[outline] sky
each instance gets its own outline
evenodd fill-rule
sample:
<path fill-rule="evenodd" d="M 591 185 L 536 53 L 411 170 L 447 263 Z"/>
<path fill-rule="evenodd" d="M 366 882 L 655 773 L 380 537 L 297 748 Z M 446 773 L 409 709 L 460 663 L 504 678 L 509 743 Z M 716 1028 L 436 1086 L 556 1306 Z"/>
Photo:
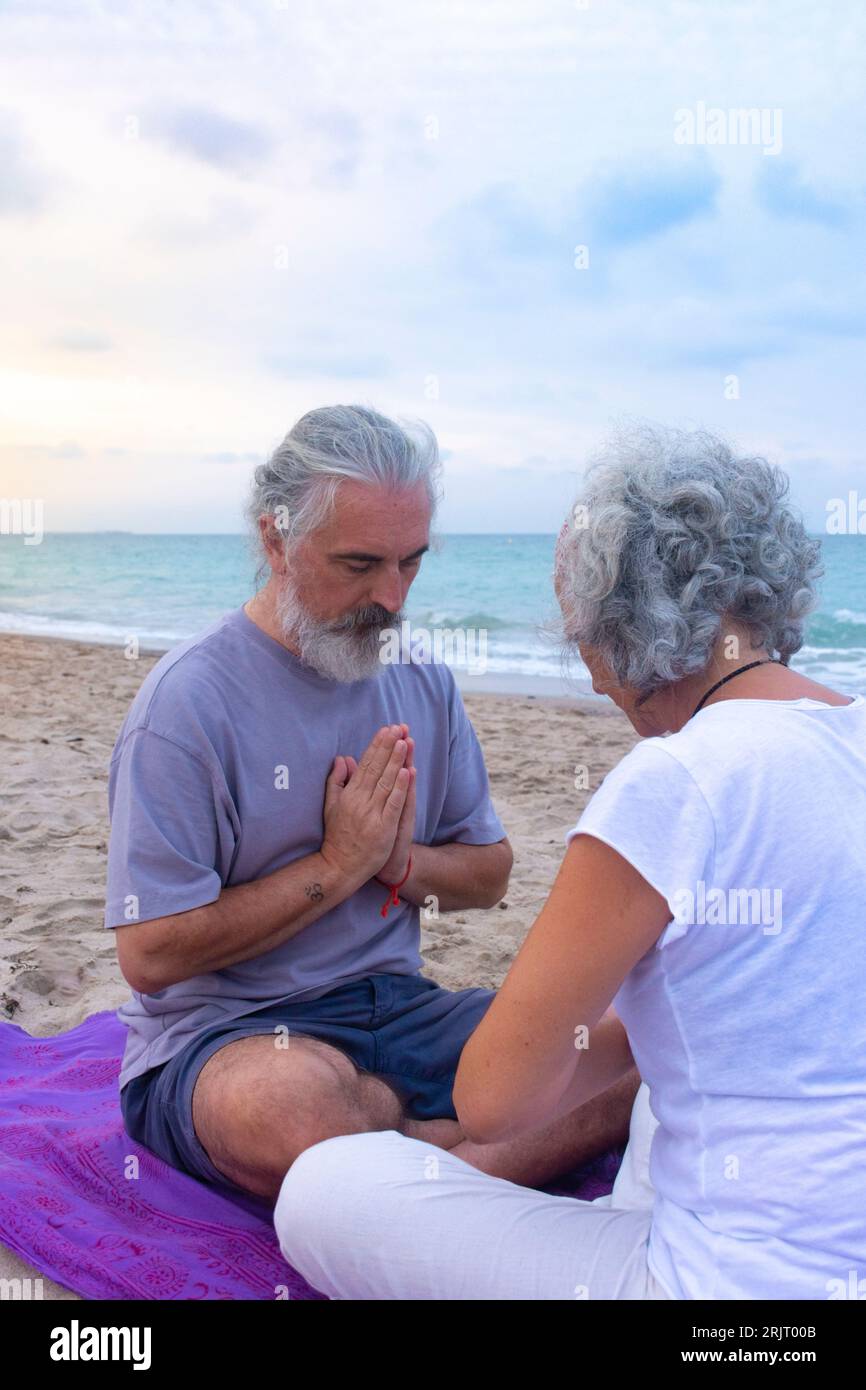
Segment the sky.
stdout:
<path fill-rule="evenodd" d="M 251 471 L 308 408 L 358 400 L 399 418 L 428 420 L 441 442 L 445 496 L 438 522 L 443 531 L 558 531 L 590 452 L 622 418 L 709 428 L 785 467 L 807 524 L 822 531 L 829 499 L 865 493 L 863 365 L 866 307 L 864 124 L 866 120 L 866 8 L 861 1 L 695 0 L 447 3 L 443 0 L 63 0 L 0 0 L 0 498 L 44 498 L 45 530 L 240 531 Z M 741 126 L 738 109 L 760 113 Z"/>

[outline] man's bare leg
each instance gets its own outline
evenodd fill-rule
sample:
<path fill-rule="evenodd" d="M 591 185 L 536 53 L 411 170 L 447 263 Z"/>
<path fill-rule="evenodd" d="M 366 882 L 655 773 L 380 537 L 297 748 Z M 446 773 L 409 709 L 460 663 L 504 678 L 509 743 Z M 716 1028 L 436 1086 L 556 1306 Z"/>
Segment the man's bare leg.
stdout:
<path fill-rule="evenodd" d="M 196 1135 L 214 1167 L 234 1184 L 254 1194 L 276 1200 L 282 1181 L 297 1156 L 310 1146 L 328 1138 L 371 1131 L 401 1129 L 405 1109 L 393 1088 L 378 1076 L 359 1070 L 348 1056 L 335 1047 L 306 1036 L 264 1034 L 245 1037 L 226 1044 L 210 1057 L 199 1073 L 192 1095 L 192 1120 Z"/>
<path fill-rule="evenodd" d="M 540 1184 L 627 1139 L 631 1110 L 640 1079 L 635 1070 L 606 1092 L 542 1130 L 492 1145 L 476 1145 L 464 1137 L 458 1123 L 449 1119 L 417 1121 L 407 1116 L 401 1097 L 382 1077 L 358 1069 L 339 1049 L 305 1036 L 290 1036 L 287 1043 L 269 1034 L 241 1038 L 220 1048 L 202 1067 L 192 1097 L 192 1119 L 199 1140 L 217 1170 L 242 1189 L 275 1200 L 285 1175 L 299 1153 L 317 1142 L 340 1135 L 394 1129 L 436 1147 L 448 1149 L 483 1171 L 526 1185 Z"/>
<path fill-rule="evenodd" d="M 634 1067 L 627 1074 L 601 1094 L 541 1129 L 521 1135 L 514 1139 L 481 1145 L 464 1138 L 458 1122 L 449 1120 L 416 1121 L 407 1118 L 401 1127 L 403 1133 L 449 1151 L 485 1172 L 525 1186 L 542 1184 L 617 1146 L 627 1143 L 632 1108 L 642 1078 Z"/>

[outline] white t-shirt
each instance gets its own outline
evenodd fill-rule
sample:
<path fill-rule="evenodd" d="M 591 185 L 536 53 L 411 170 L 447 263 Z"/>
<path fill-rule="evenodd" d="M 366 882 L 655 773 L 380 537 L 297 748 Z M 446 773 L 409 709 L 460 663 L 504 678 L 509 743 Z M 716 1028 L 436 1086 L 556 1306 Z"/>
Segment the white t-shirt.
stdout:
<path fill-rule="evenodd" d="M 584 831 L 614 847 L 667 901 L 673 914 L 661 937 L 627 976 L 612 1003 L 624 1024 L 658 1124 L 651 1151 L 650 1174 L 656 1195 L 648 1251 L 650 1270 L 676 1299 L 832 1299 L 866 1294 L 866 700 L 859 694 L 851 705 L 834 707 L 809 699 L 786 701 L 732 699 L 710 704 L 675 734 L 641 741 L 607 776 L 565 841 Z"/>

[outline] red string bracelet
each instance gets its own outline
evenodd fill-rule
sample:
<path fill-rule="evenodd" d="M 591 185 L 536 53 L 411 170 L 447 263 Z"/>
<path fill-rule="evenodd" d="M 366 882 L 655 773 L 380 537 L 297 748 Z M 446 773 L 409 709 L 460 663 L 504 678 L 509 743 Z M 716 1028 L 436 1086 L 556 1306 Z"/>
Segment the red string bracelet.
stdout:
<path fill-rule="evenodd" d="M 380 910 L 380 914 L 383 918 L 387 916 L 390 905 L 398 906 L 399 904 L 397 889 L 403 885 L 408 878 L 411 871 L 412 863 L 412 856 L 410 854 L 406 873 L 399 883 L 392 885 L 386 884 L 390 889 L 388 897 Z"/>

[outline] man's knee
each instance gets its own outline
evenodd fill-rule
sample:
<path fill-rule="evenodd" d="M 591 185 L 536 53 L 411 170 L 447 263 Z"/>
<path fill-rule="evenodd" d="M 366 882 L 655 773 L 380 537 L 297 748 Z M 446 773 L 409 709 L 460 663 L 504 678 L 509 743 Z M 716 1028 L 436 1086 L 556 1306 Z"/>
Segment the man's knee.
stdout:
<path fill-rule="evenodd" d="M 367 1078 L 343 1052 L 317 1040 L 290 1034 L 287 1039 L 260 1035 L 237 1040 L 216 1052 L 203 1067 L 193 1092 L 192 1117 L 196 1135 L 215 1167 L 232 1181 L 264 1196 L 273 1196 L 284 1174 L 302 1152 L 325 1139 L 399 1121 L 399 1102 L 388 1088 L 382 1087 L 372 1114 Z"/>

